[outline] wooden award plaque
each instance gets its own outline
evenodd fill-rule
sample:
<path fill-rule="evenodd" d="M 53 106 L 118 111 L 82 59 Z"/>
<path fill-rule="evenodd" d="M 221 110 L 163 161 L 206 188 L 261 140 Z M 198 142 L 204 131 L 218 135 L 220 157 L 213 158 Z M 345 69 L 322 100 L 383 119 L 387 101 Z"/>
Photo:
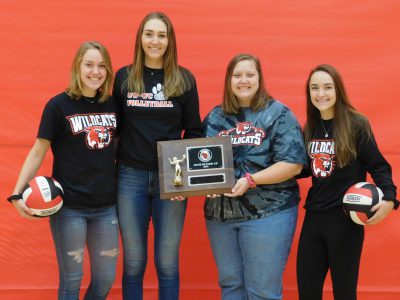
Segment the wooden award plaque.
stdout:
<path fill-rule="evenodd" d="M 230 137 L 211 137 L 203 138 L 157 142 L 158 154 L 159 177 L 160 187 L 160 199 L 169 199 L 176 196 L 197 196 L 211 194 L 221 194 L 226 192 L 230 192 L 235 183 L 232 148 Z"/>

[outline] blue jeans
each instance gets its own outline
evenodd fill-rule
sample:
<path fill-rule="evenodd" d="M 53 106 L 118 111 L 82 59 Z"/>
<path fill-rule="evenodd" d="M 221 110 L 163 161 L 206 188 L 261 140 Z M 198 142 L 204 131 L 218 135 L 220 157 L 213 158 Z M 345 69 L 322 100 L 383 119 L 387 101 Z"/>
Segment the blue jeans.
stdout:
<path fill-rule="evenodd" d="M 260 219 L 231 222 L 219 222 L 207 220 L 206 224 L 214 258 L 217 264 L 219 280 L 223 300 L 282 299 L 282 276 L 290 252 L 298 214 L 297 206 L 293 207 Z"/>
<path fill-rule="evenodd" d="M 118 223 L 116 211 L 116 205 L 110 207 L 94 209 L 72 209 L 64 207 L 56 214 L 50 217 L 50 224 L 58 261 L 60 282 L 58 292 L 58 299 L 69 300 L 74 300 L 79 299 L 79 293 L 83 271 L 82 272 L 85 243 L 87 246 L 91 269 L 91 282 L 83 299 L 106 299 L 108 294 L 115 279 L 116 265 L 119 252 L 118 235 Z"/>
<path fill-rule="evenodd" d="M 184 223 L 187 201 L 173 201 L 160 199 L 159 188 L 158 172 L 135 169 L 120 164 L 119 169 L 118 198 L 117 207 L 123 245 L 123 299 L 131 299 L 136 300 L 143 299 L 143 279 L 147 263 L 148 233 L 150 219 L 152 220 L 154 231 L 154 256 L 159 285 L 159 300 L 177 300 L 179 296 L 179 247 Z"/>

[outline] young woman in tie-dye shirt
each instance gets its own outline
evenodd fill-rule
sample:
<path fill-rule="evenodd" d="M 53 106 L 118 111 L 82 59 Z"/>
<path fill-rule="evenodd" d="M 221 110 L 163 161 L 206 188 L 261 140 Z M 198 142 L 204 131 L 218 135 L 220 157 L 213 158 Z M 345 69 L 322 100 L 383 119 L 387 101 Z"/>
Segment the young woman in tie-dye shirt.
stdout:
<path fill-rule="evenodd" d="M 205 202 L 205 213 L 207 229 L 219 275 L 219 282 L 222 292 L 222 299 L 282 299 L 282 276 L 290 250 L 297 219 L 297 211 L 299 199 L 299 189 L 295 177 L 307 162 L 307 158 L 300 127 L 295 117 L 287 107 L 269 95 L 264 86 L 262 70 L 258 58 L 247 54 L 239 54 L 232 59 L 228 66 L 225 79 L 224 97 L 222 105 L 215 107 L 204 120 L 205 136 L 229 136 L 232 140 L 236 183 L 231 193 L 220 195 L 210 195 Z"/>

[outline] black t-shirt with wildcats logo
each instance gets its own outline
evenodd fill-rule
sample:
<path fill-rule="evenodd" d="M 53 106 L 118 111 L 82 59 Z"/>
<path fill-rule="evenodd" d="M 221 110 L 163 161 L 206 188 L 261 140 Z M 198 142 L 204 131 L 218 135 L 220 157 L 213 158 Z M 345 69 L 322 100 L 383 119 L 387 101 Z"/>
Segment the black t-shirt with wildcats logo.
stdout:
<path fill-rule="evenodd" d="M 178 140 L 182 138 L 182 132 L 184 131 L 183 138 L 198 138 L 203 136 L 199 111 L 199 101 L 195 78 L 187 69 L 180 67 L 181 73 L 190 87 L 184 94 L 178 97 L 166 98 L 163 93 L 164 89 L 164 76 L 163 69 L 153 69 L 145 67 L 143 78 L 145 87 L 145 91 L 140 94 L 128 91 L 125 82 L 128 75 L 128 68 L 131 66 L 125 66 L 116 73 L 113 94 L 122 113 L 120 133 L 120 138 L 118 148 L 117 160 L 126 165 L 134 168 L 154 171 L 158 169 L 157 154 L 157 141 Z"/>
<path fill-rule="evenodd" d="M 51 141 L 51 148 L 54 156 L 52 177 L 59 181 L 64 191 L 64 206 L 71 208 L 98 208 L 113 205 L 116 201 L 116 174 L 114 145 L 117 123 L 116 105 L 113 97 L 102 103 L 98 103 L 96 98 L 82 98 L 78 100 L 74 100 L 64 92 L 52 98 L 46 105 L 44 109 L 37 137 Z"/>
<path fill-rule="evenodd" d="M 340 168 L 336 165 L 335 148 L 335 143 L 332 138 L 333 126 L 333 120 L 322 120 L 323 124 L 318 124 L 312 141 L 308 143 L 307 150 L 309 157 L 309 164 L 312 177 L 312 186 L 308 193 L 305 206 L 306 209 L 312 211 L 324 211 L 331 208 L 341 206 L 343 197 L 348 188 L 354 184 L 366 181 L 366 176 L 368 172 L 377 186 L 382 189 L 384 195 L 384 199 L 393 200 L 396 196 L 396 186 L 393 184 L 392 177 L 391 167 L 381 153 L 373 136 L 369 137 L 365 128 L 355 128 L 357 135 L 357 157 L 344 167 Z"/>

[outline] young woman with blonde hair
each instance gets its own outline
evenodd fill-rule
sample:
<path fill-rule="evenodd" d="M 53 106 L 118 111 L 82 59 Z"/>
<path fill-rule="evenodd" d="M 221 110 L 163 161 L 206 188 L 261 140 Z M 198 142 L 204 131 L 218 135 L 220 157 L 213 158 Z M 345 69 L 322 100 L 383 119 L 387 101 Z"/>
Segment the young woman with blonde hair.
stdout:
<path fill-rule="evenodd" d="M 57 299 L 78 299 L 83 271 L 84 247 L 88 248 L 91 270 L 91 282 L 83 299 L 106 299 L 114 281 L 117 258 L 119 252 L 118 237 L 118 225 L 116 209 L 116 173 L 114 143 L 117 124 L 117 108 L 113 99 L 109 94 L 113 79 L 113 72 L 110 57 L 105 47 L 98 42 L 90 41 L 82 44 L 78 50 L 72 63 L 70 84 L 66 90 L 52 98 L 45 106 L 36 140 L 21 169 L 13 194 L 9 199 L 23 217 L 33 219 L 32 212 L 21 199 L 21 193 L 25 185 L 34 177 L 50 147 L 54 156 L 52 176 L 60 183 L 63 189 L 63 206 L 60 211 L 50 217 L 50 224 L 58 261 L 60 281 Z"/>

